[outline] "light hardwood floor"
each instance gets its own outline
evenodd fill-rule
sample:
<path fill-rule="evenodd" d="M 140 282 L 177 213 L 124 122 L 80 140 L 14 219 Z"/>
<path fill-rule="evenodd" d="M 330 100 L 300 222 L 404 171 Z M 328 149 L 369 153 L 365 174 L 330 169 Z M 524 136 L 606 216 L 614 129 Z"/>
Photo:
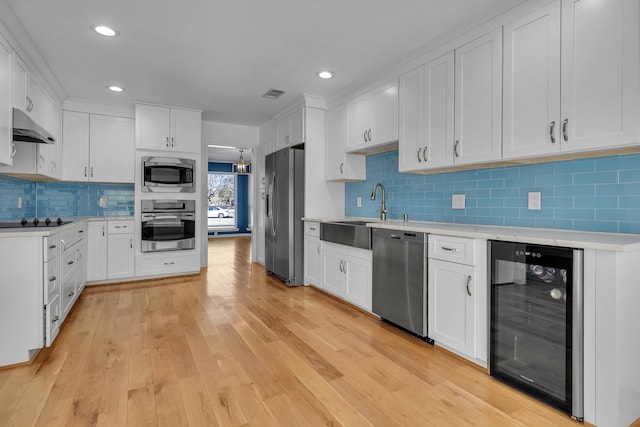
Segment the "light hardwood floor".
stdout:
<path fill-rule="evenodd" d="M 226 238 L 209 241 L 209 268 L 197 276 L 88 288 L 80 298 L 51 349 L 41 352 L 32 364 L 0 371 L 0 425 L 13 426 L 182 426 L 432 426 L 501 425 L 550 426 L 577 425 L 568 417 L 499 383 L 478 368 L 407 335 L 311 287 L 289 288 L 267 275 L 259 264 L 251 264 L 249 238 Z"/>

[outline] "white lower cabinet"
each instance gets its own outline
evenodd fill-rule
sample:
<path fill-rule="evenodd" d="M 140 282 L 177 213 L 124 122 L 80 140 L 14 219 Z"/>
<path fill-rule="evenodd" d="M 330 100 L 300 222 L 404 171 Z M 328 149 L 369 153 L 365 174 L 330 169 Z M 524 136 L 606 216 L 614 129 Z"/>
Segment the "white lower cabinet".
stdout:
<path fill-rule="evenodd" d="M 143 253 L 138 256 L 135 262 L 136 277 L 150 277 L 165 276 L 175 274 L 186 274 L 199 272 L 200 268 L 200 258 L 196 252 L 190 250 L 188 251 L 178 251 L 154 253 Z"/>
<path fill-rule="evenodd" d="M 85 230 L 85 226 L 83 222 L 60 234 L 61 257 L 60 274 L 62 278 L 61 289 L 61 302 L 62 320 L 64 320 L 82 291 L 85 284 L 85 242 L 84 238 Z"/>
<path fill-rule="evenodd" d="M 322 243 L 319 238 L 319 234 L 320 226 L 318 222 L 305 222 L 304 249 L 304 284 L 309 286 L 309 284 L 321 287 L 322 283 Z"/>
<path fill-rule="evenodd" d="M 322 250 L 322 288 L 347 301 L 368 311 L 372 308 L 372 251 L 348 246 L 324 242 Z"/>
<path fill-rule="evenodd" d="M 90 221 L 89 226 L 87 276 L 87 281 L 103 281 L 127 278 L 133 278 L 135 274 L 134 231 L 134 220 L 105 220 L 103 221 Z"/>
<path fill-rule="evenodd" d="M 44 260 L 43 291 L 45 315 L 45 345 L 50 346 L 57 336 L 62 320 L 60 301 L 61 301 L 61 288 L 62 278 L 60 275 L 60 259 L 58 256 L 58 249 L 60 245 L 59 235 L 52 235 L 43 238 L 43 250 Z"/>
<path fill-rule="evenodd" d="M 134 223 L 131 219 L 126 221 L 109 221 L 108 228 L 108 237 L 107 276 L 108 280 L 134 277 L 135 273 L 134 234 Z"/>
<path fill-rule="evenodd" d="M 433 235 L 429 235 L 428 288 L 428 335 L 438 345 L 483 366 L 487 364 L 487 313 L 486 240 Z"/>

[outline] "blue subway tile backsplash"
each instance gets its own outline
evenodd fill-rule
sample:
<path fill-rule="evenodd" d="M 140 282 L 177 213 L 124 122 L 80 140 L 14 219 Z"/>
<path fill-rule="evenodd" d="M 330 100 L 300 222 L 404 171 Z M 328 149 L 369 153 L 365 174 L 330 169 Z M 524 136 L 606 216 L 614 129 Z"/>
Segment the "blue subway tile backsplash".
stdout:
<path fill-rule="evenodd" d="M 378 217 L 380 205 L 379 194 L 375 201 L 370 200 L 371 189 L 376 182 L 381 182 L 386 187 L 386 204 L 389 219 L 400 219 L 405 212 L 411 220 L 472 224 L 561 229 L 603 232 L 640 233 L 640 154 L 634 154 L 491 168 L 471 171 L 460 171 L 423 175 L 398 172 L 398 151 L 367 156 L 366 169 L 367 181 L 346 183 L 345 200 L 345 215 L 357 217 Z M 528 210 L 528 192 L 541 192 L 541 210 Z M 462 210 L 451 209 L 452 194 L 465 194 L 466 208 Z M 357 196 L 362 197 L 362 208 L 355 207 Z"/>
<path fill-rule="evenodd" d="M 37 182 L 0 175 L 0 221 L 9 221 L 35 217 L 44 218 L 70 217 L 87 216 L 93 217 L 108 216 L 130 216 L 134 214 L 134 184 L 109 184 L 58 182 Z M 106 201 L 106 207 L 100 207 L 100 200 L 103 196 Z M 22 197 L 22 208 L 18 207 L 18 197 Z"/>

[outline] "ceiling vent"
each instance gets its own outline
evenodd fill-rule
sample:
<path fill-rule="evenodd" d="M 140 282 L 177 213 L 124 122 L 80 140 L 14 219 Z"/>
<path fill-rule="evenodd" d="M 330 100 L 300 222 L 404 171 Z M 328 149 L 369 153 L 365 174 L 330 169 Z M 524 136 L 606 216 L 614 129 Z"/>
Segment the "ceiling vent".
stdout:
<path fill-rule="evenodd" d="M 271 88 L 273 89 L 269 89 L 262 97 L 270 99 L 277 99 L 285 93 L 285 91 L 275 89 Z"/>

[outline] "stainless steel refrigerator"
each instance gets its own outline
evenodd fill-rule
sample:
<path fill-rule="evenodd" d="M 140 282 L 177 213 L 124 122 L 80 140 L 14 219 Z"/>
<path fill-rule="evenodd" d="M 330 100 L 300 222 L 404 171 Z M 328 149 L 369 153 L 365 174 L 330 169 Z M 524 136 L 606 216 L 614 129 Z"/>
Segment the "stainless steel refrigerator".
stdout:
<path fill-rule="evenodd" d="M 265 266 L 268 274 L 276 276 L 289 286 L 296 286 L 303 285 L 303 227 L 302 218 L 304 214 L 304 148 L 285 148 L 266 156 L 265 175 Z"/>

